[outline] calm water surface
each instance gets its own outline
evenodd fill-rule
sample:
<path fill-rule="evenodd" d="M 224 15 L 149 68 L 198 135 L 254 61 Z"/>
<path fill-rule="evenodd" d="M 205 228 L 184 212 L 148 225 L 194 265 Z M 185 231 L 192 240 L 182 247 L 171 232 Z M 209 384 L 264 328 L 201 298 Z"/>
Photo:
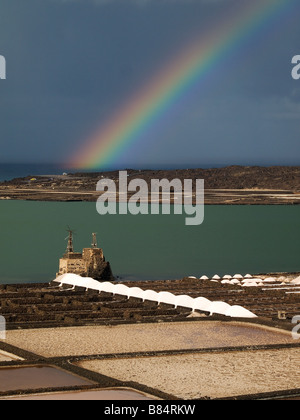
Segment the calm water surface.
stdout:
<path fill-rule="evenodd" d="M 67 243 L 65 239 L 67 235 L 66 229 L 69 224 L 76 232 L 74 239 L 75 249 L 79 251 L 84 247 L 89 247 L 91 243 L 91 232 L 98 232 L 98 244 L 103 248 L 106 259 L 110 261 L 114 274 L 131 280 L 162 279 L 173 279 L 188 275 L 200 276 L 204 275 L 246 273 L 258 273 L 276 271 L 300 271 L 300 206 L 205 206 L 205 222 L 199 226 L 184 226 L 185 215 L 146 215 L 142 216 L 122 215 L 100 216 L 96 211 L 96 203 L 56 203 L 13 201 L 1 201 L 0 206 L 0 283 L 31 282 L 43 282 L 52 280 L 58 270 L 58 262 L 65 250 Z"/>
<path fill-rule="evenodd" d="M 0 163 L 0 181 L 10 180 L 16 178 L 25 177 L 31 175 L 31 176 L 46 175 L 50 174 L 54 175 L 58 175 L 64 172 L 71 172 L 65 167 L 53 164 L 13 164 L 9 163 L 9 164 Z"/>
<path fill-rule="evenodd" d="M 92 382 L 56 368 L 45 366 L 29 366 L 27 367 L 0 368 L 0 391 L 10 391 L 24 389 L 34 389 L 55 387 L 80 386 L 93 384 Z"/>

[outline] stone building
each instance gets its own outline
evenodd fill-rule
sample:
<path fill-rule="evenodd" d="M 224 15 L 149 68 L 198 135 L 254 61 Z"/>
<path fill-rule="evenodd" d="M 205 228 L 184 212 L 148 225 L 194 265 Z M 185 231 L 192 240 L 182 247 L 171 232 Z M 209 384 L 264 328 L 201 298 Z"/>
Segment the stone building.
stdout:
<path fill-rule="evenodd" d="M 84 248 L 82 253 L 74 252 L 73 245 L 73 232 L 69 229 L 69 235 L 68 244 L 66 252 L 59 262 L 59 272 L 57 273 L 57 277 L 67 273 L 71 273 L 79 275 L 83 277 L 90 277 L 96 280 L 112 281 L 114 279 L 110 265 L 110 263 L 106 261 L 102 249 L 97 246 L 96 234 L 93 234 L 93 239 L 91 248 Z"/>

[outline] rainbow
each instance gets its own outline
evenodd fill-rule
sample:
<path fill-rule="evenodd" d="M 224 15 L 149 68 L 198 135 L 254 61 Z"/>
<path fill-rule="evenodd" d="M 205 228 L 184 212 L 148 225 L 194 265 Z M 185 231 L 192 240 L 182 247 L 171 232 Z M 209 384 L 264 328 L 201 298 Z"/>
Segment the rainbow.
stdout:
<path fill-rule="evenodd" d="M 69 167 L 91 169 L 106 168 L 113 165 L 126 149 L 141 138 L 142 134 L 146 132 L 151 127 L 197 83 L 203 79 L 223 60 L 241 48 L 260 31 L 272 24 L 286 14 L 292 12 L 294 5 L 300 0 L 249 0 L 240 2 L 239 6 L 226 15 L 221 22 L 217 22 L 216 27 L 211 29 L 205 34 L 195 40 L 157 73 L 152 79 L 129 100 L 93 135 L 87 139 L 67 164 Z"/>

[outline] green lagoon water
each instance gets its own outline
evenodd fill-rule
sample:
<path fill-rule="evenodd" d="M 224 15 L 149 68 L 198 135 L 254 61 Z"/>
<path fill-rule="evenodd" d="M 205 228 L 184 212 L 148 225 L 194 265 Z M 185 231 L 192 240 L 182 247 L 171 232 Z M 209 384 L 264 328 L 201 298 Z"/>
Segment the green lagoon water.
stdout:
<path fill-rule="evenodd" d="M 126 279 L 136 280 L 157 279 L 173 279 L 191 275 L 195 276 L 220 274 L 253 273 L 284 271 L 289 272 L 300 271 L 300 206 L 205 206 L 205 222 L 199 226 L 185 226 L 185 215 L 113 215 L 101 216 L 97 213 L 95 203 L 57 203 L 14 201 L 2 201 L 0 205 L 1 220 L 0 225 L 0 283 L 47 282 L 53 279 L 58 269 L 58 262 L 66 247 L 67 225 L 76 231 L 74 246 L 77 251 L 91 245 L 91 232 L 98 232 L 98 244 L 103 248 L 106 259 L 110 261 L 114 274 Z"/>

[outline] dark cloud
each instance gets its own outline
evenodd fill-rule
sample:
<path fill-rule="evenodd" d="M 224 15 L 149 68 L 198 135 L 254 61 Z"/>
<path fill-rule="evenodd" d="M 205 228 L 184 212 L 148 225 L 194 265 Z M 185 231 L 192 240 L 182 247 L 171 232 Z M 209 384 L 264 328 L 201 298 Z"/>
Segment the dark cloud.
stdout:
<path fill-rule="evenodd" d="M 8 160 L 14 157 L 27 161 L 62 160 L 88 136 L 96 126 L 101 126 L 122 104 L 126 104 L 165 64 L 196 37 L 218 28 L 217 24 L 240 0 L 121 0 L 15 0 L 2 0 L 0 20 L 0 55 L 5 56 L 7 63 L 7 80 L 0 82 L 0 102 L 1 120 L 0 131 L 1 159 Z M 165 160 L 166 155 L 170 163 L 177 162 L 184 156 L 185 162 L 204 159 L 216 162 L 226 154 L 233 164 L 251 157 L 251 161 L 259 159 L 288 159 L 299 155 L 299 128 L 298 120 L 300 83 L 291 78 L 291 57 L 299 53 L 299 29 L 300 4 L 291 15 L 282 15 L 275 24 L 252 33 L 248 41 L 216 63 L 205 83 L 196 83 L 191 91 L 169 110 L 161 121 L 145 134 L 142 142 L 135 145 L 133 151 L 139 161 Z M 129 153 L 122 158 L 125 167 L 130 157 Z"/>

